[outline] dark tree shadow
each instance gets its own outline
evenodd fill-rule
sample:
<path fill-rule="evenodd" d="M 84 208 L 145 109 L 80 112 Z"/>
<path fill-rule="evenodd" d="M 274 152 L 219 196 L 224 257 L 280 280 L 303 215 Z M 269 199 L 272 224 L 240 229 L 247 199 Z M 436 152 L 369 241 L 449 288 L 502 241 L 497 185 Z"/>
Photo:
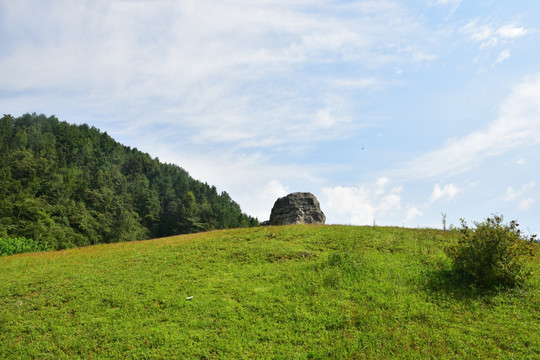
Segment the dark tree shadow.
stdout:
<path fill-rule="evenodd" d="M 430 294 L 436 298 L 442 296 L 451 298 L 457 301 L 465 302 L 484 299 L 488 301 L 493 297 L 503 292 L 513 291 L 511 289 L 498 287 L 490 288 L 484 288 L 476 286 L 472 278 L 458 272 L 452 269 L 441 267 L 430 272 L 428 276 L 425 288 Z"/>

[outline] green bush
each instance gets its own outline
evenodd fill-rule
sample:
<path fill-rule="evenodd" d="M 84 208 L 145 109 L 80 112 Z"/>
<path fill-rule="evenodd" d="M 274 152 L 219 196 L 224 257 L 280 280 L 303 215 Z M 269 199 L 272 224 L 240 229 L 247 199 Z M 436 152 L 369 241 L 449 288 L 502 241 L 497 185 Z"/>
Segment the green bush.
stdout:
<path fill-rule="evenodd" d="M 33 240 L 22 237 L 16 238 L 0 238 L 0 256 L 5 255 L 11 255 L 21 253 L 31 252 L 44 251 L 48 250 L 48 247 Z"/>
<path fill-rule="evenodd" d="M 508 224 L 503 224 L 503 216 L 494 215 L 483 222 L 474 222 L 475 228 L 471 230 L 463 219 L 461 219 L 461 228 L 458 229 L 461 234 L 461 238 L 455 246 L 448 248 L 447 252 L 453 263 L 453 269 L 464 279 L 478 287 L 485 288 L 507 287 L 509 288 L 522 286 L 530 273 L 526 268 L 525 256 L 533 256 L 532 243 L 536 235 L 529 237 L 522 236 L 516 221 L 512 221 Z"/>

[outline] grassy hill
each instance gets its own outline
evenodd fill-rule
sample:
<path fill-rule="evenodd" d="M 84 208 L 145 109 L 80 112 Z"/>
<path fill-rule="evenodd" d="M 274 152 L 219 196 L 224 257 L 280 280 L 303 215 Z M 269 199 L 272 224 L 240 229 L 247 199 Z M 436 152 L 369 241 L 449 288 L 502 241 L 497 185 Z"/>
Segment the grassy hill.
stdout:
<path fill-rule="evenodd" d="M 434 230 L 372 227 L 331 226 L 283 226 L 214 231 L 147 241 L 110 244 L 46 253 L 24 254 L 0 258 L 0 359 L 101 359 L 105 358 L 186 359 L 280 358 L 285 359 L 347 359 L 422 358 L 445 359 L 478 358 L 538 359 L 540 355 L 540 275 L 537 270 L 523 290 L 487 293 L 461 285 L 453 280 L 444 247 L 455 241 L 456 233 Z M 539 269 L 540 258 L 536 256 L 529 265 Z"/>

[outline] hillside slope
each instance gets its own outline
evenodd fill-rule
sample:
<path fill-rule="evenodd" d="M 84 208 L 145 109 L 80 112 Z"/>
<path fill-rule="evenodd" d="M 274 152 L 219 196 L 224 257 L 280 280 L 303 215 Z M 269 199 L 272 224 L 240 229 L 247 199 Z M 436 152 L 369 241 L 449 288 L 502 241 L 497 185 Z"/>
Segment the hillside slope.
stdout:
<path fill-rule="evenodd" d="M 118 143 L 107 134 L 85 124 L 75 125 L 60 121 L 53 116 L 26 114 L 17 118 L 7 115 L 0 118 L 0 238 L 27 237 L 49 248 L 58 249 L 101 243 L 144 239 L 209 230 L 258 225 L 257 220 L 241 212 L 240 206 L 225 192 L 218 194 L 216 188 L 191 178 L 185 170 L 176 165 L 164 164 L 137 150 Z"/>
<path fill-rule="evenodd" d="M 455 233 L 434 230 L 370 227 L 296 225 L 215 231 L 147 241 L 111 244 L 47 253 L 23 254 L 0 258 L 0 358 L 83 359 L 124 358 L 166 359 L 241 359 L 264 358 L 307 359 L 464 358 L 531 359 L 540 357 L 540 340 L 537 333 L 540 316 L 540 274 L 536 273 L 529 281 L 525 290 L 496 293 L 484 293 L 456 284 L 449 274 L 449 262 L 442 248 L 455 241 Z M 529 265 L 539 268 L 538 255 Z"/>

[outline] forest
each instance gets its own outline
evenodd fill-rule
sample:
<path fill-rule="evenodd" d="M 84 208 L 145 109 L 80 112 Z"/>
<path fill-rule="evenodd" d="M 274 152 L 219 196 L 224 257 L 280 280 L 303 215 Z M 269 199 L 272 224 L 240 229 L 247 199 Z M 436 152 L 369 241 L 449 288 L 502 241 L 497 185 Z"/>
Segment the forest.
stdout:
<path fill-rule="evenodd" d="M 194 179 L 182 168 L 173 164 L 165 164 L 138 150 L 118 143 L 106 133 L 86 124 L 76 125 L 59 120 L 54 116 L 38 115 L 34 113 L 15 117 L 5 114 L 0 121 L 0 239 L 28 239 L 46 249 L 62 249 L 96 244 L 146 239 L 218 229 L 255 226 L 259 224 L 257 219 L 242 213 L 239 205 L 225 192 L 218 193 L 216 187 Z"/>

